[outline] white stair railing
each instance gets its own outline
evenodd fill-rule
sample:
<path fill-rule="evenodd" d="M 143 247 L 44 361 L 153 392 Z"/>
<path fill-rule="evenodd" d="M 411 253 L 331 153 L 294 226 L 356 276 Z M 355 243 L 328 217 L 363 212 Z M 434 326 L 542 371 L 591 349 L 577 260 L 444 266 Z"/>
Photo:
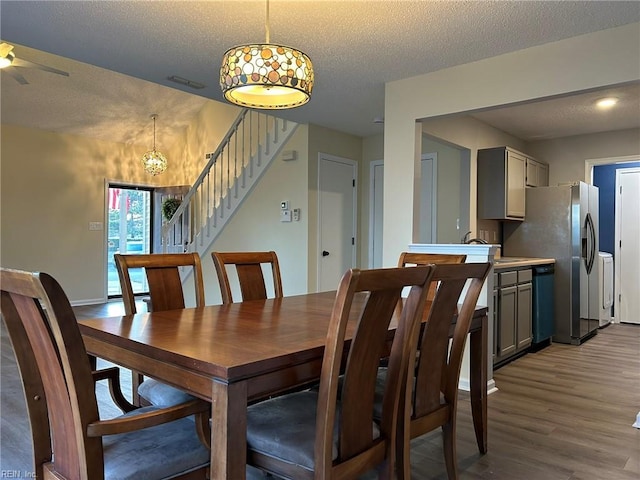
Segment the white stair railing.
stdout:
<path fill-rule="evenodd" d="M 189 252 L 197 252 L 201 255 L 205 254 L 217 236 L 272 161 L 278 155 L 297 127 L 295 123 L 267 114 L 244 108 L 235 120 L 215 152 L 206 155 L 207 164 L 189 191 L 183 198 L 180 206 L 169 221 L 162 227 L 162 248 L 164 253 Z"/>

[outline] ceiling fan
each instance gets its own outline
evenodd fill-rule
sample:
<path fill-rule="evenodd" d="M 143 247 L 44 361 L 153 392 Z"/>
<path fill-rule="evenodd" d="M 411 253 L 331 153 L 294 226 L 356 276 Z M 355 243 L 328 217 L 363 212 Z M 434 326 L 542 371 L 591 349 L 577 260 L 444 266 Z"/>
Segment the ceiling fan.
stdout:
<path fill-rule="evenodd" d="M 36 68 L 44 71 L 65 76 L 69 76 L 69 73 L 55 68 L 33 62 L 18 58 L 16 58 L 14 51 L 13 53 L 14 46 L 4 42 L 0 44 L 0 69 L 10 75 L 20 84 L 24 85 L 30 83 L 24 78 L 25 77 L 12 67 Z"/>

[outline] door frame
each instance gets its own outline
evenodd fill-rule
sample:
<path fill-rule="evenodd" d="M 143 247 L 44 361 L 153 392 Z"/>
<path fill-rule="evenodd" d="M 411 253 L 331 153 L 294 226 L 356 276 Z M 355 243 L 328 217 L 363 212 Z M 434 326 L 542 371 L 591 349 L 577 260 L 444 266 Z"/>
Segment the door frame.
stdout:
<path fill-rule="evenodd" d="M 624 168 L 616 170 L 616 179 L 615 183 L 616 187 L 615 202 L 615 218 L 614 251 L 614 315 L 613 321 L 618 323 L 622 322 L 620 316 L 621 310 L 621 271 L 620 267 L 623 263 L 620 246 L 621 240 L 621 231 L 622 225 L 620 213 L 621 205 L 621 194 L 619 193 L 621 177 L 624 174 L 631 174 L 640 175 L 640 167 Z"/>
<path fill-rule="evenodd" d="M 431 173 L 432 177 L 431 204 L 431 238 L 429 242 L 419 242 L 422 243 L 428 243 L 437 244 L 438 205 L 438 156 L 437 152 L 430 152 L 421 154 L 421 180 L 424 172 L 423 167 L 426 160 L 432 160 L 432 169 Z M 423 187 L 421 184 L 421 189 L 420 198 L 422 199 L 424 192 L 422 191 Z M 423 206 L 421 201 L 420 208 L 421 210 Z M 422 219 L 422 210 L 419 215 Z"/>
<path fill-rule="evenodd" d="M 630 163 L 640 161 L 640 155 L 628 155 L 630 156 L 611 157 L 588 159 L 585 160 L 585 169 L 584 178 L 586 183 L 593 185 L 593 170 L 595 166 Z M 614 314 L 612 319 L 612 323 L 620 323 L 618 315 L 619 309 L 619 275 L 620 277 L 619 264 L 618 249 L 614 247 Z M 614 244 L 619 246 L 618 225 L 614 226 L 615 231 Z M 615 210 L 616 222 L 619 217 L 616 204 Z"/>
<path fill-rule="evenodd" d="M 353 212 L 352 236 L 354 240 L 351 247 L 351 261 L 352 267 L 356 267 L 357 257 L 357 247 L 358 241 L 357 232 L 358 216 L 357 218 L 358 180 L 358 162 L 354 160 L 324 153 L 318 153 L 318 200 L 317 223 L 317 241 L 318 251 L 315 252 L 317 265 L 318 265 L 316 283 L 318 292 L 322 287 L 322 262 L 319 256 L 322 245 L 322 212 L 323 207 L 321 197 L 321 177 L 322 166 L 325 161 L 329 161 L 341 163 L 348 165 L 352 168 L 353 177 L 355 184 L 352 192 Z"/>
<path fill-rule="evenodd" d="M 148 191 L 150 195 L 150 204 L 149 233 L 148 241 L 150 250 L 153 251 L 154 231 L 154 210 L 158 207 L 155 205 L 154 192 L 156 186 L 148 184 L 137 184 L 125 181 L 104 178 L 104 214 L 103 249 L 103 262 L 104 268 L 103 272 L 105 301 L 111 298 L 120 298 L 122 295 L 109 295 L 109 270 L 108 266 L 109 258 L 109 188 L 119 188 L 129 190 L 141 190 Z"/>
<path fill-rule="evenodd" d="M 382 174 L 384 177 L 384 160 L 375 160 L 370 162 L 369 187 L 369 230 L 368 253 L 368 268 L 374 268 L 379 267 L 374 263 L 376 245 L 376 241 L 382 244 L 382 238 L 376 239 L 375 233 L 376 231 L 376 219 L 378 215 L 382 216 L 384 212 L 378 212 L 376 208 L 376 200 L 379 193 L 375 188 L 376 182 L 376 172 L 379 172 L 378 168 L 382 166 Z M 382 218 L 382 223 L 384 224 L 383 216 Z"/>

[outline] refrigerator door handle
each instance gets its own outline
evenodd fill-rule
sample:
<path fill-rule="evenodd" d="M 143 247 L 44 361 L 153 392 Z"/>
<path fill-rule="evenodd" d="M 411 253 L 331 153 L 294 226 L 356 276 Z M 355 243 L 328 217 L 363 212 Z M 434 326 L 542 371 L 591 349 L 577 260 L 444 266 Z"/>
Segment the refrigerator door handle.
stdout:
<path fill-rule="evenodd" d="M 596 243 L 594 223 L 590 213 L 587 213 L 585 222 L 589 237 L 590 243 L 590 248 L 587 248 L 588 252 L 588 258 L 586 261 L 586 269 L 588 274 L 590 274 L 592 270 L 595 260 L 595 247 Z M 587 245 L 589 243 L 587 240 Z"/>

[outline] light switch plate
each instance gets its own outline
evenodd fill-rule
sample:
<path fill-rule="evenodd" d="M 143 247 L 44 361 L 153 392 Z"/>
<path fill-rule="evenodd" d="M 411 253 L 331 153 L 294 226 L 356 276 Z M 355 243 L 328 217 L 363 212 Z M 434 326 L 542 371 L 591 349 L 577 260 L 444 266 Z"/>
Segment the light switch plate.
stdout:
<path fill-rule="evenodd" d="M 280 221 L 283 222 L 290 222 L 292 221 L 291 210 L 282 210 L 280 216 Z"/>

